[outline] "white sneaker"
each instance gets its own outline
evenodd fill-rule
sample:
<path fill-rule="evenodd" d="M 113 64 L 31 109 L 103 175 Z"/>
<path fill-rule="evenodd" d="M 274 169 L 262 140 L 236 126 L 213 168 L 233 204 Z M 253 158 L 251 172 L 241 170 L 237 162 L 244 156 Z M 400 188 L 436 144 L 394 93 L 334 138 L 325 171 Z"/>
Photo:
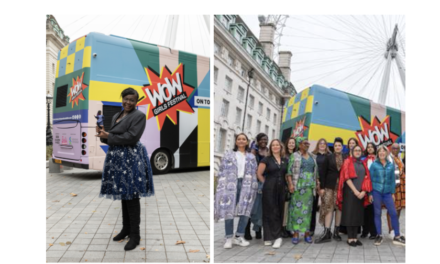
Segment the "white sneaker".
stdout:
<path fill-rule="evenodd" d="M 247 241 L 242 237 L 236 237 L 234 240 L 234 244 L 245 247 L 248 246 L 249 246 L 250 243 Z"/>
<path fill-rule="evenodd" d="M 394 230 L 393 230 L 389 233 L 389 237 L 392 241 L 394 239 L 395 235 Z"/>
<path fill-rule="evenodd" d="M 272 246 L 272 241 L 264 241 L 264 245 L 267 246 Z"/>
<path fill-rule="evenodd" d="M 227 238 L 225 243 L 224 246 L 225 249 L 229 249 L 232 248 L 232 238 Z"/>
<path fill-rule="evenodd" d="M 282 238 L 279 238 L 275 240 L 273 246 L 271 247 L 276 248 L 280 248 L 282 243 Z"/>

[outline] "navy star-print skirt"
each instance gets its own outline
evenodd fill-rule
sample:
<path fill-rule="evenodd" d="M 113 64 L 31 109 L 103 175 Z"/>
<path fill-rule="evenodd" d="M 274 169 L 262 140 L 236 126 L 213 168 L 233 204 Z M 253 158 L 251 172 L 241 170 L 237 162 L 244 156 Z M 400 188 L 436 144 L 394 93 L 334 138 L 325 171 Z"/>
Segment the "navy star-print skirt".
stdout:
<path fill-rule="evenodd" d="M 104 164 L 101 189 L 99 197 L 103 197 L 115 200 L 128 200 L 137 199 L 143 197 L 148 197 L 154 195 L 154 189 L 152 169 L 145 146 L 139 142 L 135 146 L 115 145 L 109 145 Z"/>

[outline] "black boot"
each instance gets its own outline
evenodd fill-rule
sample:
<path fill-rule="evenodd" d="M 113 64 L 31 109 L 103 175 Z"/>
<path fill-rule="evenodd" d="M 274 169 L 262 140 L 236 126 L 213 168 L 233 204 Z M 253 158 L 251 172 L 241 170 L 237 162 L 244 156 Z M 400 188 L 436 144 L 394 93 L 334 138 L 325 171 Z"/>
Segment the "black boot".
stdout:
<path fill-rule="evenodd" d="M 284 226 L 283 229 L 282 234 L 282 238 L 290 238 L 291 236 L 289 232 L 290 231 L 288 231 L 286 226 Z"/>
<path fill-rule="evenodd" d="M 129 215 L 130 221 L 130 238 L 128 242 L 123 249 L 127 250 L 125 251 L 135 249 L 138 244 L 139 246 L 140 238 L 140 211 L 141 213 L 140 206 L 140 199 L 134 199 L 132 200 L 127 200 L 127 207 Z"/>
<path fill-rule="evenodd" d="M 121 200 L 122 208 L 122 222 L 123 226 L 122 229 L 119 234 L 114 237 L 113 240 L 114 241 L 119 241 L 123 239 L 129 235 L 130 233 L 130 223 L 129 216 L 127 208 L 126 201 L 125 200 Z"/>
<path fill-rule="evenodd" d="M 334 228 L 333 239 L 337 241 L 341 241 L 342 239 L 340 235 L 339 234 L 339 226 L 335 226 Z"/>
<path fill-rule="evenodd" d="M 251 221 L 249 220 L 245 230 L 245 236 L 244 236 L 246 240 L 252 240 L 252 235 L 251 237 L 250 229 Z"/>
<path fill-rule="evenodd" d="M 332 236 L 332 232 L 331 234 L 330 228 L 324 228 L 324 231 L 322 235 L 317 239 L 316 239 L 314 243 L 317 244 L 328 242 L 331 242 Z"/>
<path fill-rule="evenodd" d="M 256 239 L 261 239 L 262 237 L 262 230 L 261 232 L 262 228 L 261 226 L 259 230 L 260 231 L 256 231 Z"/>

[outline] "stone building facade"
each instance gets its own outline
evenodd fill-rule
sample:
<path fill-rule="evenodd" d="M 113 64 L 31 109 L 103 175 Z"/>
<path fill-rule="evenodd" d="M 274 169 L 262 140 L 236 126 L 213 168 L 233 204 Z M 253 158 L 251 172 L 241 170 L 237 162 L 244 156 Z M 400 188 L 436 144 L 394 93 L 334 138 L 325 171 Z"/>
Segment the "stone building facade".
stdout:
<path fill-rule="evenodd" d="M 57 62 L 58 52 L 65 46 L 69 44 L 69 37 L 65 35 L 63 31 L 56 20 L 54 16 L 48 14 L 46 17 L 46 94 L 50 93 L 53 97 L 54 94 L 55 78 L 57 67 Z M 52 104 L 51 107 L 51 116 L 52 114 Z"/>
<path fill-rule="evenodd" d="M 258 133 L 263 132 L 267 134 L 270 140 L 279 138 L 284 102 L 297 92 L 290 80 L 290 61 L 292 53 L 288 51 L 279 51 L 279 65 L 273 61 L 274 38 L 275 24 L 260 24 L 260 39 L 256 38 L 243 21 L 238 15 L 216 15 L 214 19 L 214 92 L 214 170 L 217 174 L 219 163 L 225 151 L 233 148 L 236 134 L 243 132 L 253 141 Z M 249 78 L 249 71 L 252 71 L 252 78 Z M 247 103 L 245 97 L 248 92 Z"/>

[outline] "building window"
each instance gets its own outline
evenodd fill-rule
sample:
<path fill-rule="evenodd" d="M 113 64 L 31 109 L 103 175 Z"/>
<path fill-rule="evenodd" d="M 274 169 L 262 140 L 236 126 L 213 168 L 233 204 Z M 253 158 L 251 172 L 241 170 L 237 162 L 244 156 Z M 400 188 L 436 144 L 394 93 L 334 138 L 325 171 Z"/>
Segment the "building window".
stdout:
<path fill-rule="evenodd" d="M 246 74 L 247 72 L 242 66 L 241 68 L 241 72 L 240 73 L 242 77 L 246 78 Z"/>
<path fill-rule="evenodd" d="M 247 120 L 246 120 L 247 122 L 246 127 L 249 131 L 251 129 L 252 123 L 252 116 L 248 114 L 247 116 Z"/>
<path fill-rule="evenodd" d="M 266 115 L 266 119 L 269 120 L 270 120 L 270 116 L 271 112 L 269 108 L 267 108 Z"/>
<path fill-rule="evenodd" d="M 56 64 L 52 63 L 52 71 L 54 75 L 55 73 L 55 65 Z"/>
<path fill-rule="evenodd" d="M 218 138 L 217 136 L 216 145 L 216 152 L 224 152 L 226 139 L 227 133 L 226 129 L 220 128 Z"/>
<path fill-rule="evenodd" d="M 241 35 L 240 34 L 236 32 L 235 35 L 236 41 L 237 39 L 240 43 L 241 41 Z"/>
<path fill-rule="evenodd" d="M 240 108 L 236 108 L 236 116 L 235 123 L 239 125 L 241 124 L 241 122 L 242 110 Z"/>
<path fill-rule="evenodd" d="M 245 101 L 244 100 L 244 88 L 243 88 L 239 86 L 239 89 L 237 99 L 241 102 Z"/>
<path fill-rule="evenodd" d="M 273 122 L 275 126 L 277 123 L 277 114 L 274 113 Z"/>
<path fill-rule="evenodd" d="M 248 52 L 248 53 L 252 54 L 252 50 L 250 46 L 249 47 L 249 43 L 246 48 L 246 49 Z"/>
<path fill-rule="evenodd" d="M 248 106 L 252 109 L 254 106 L 255 97 L 252 95 L 250 95 L 249 98 L 249 102 Z"/>
<path fill-rule="evenodd" d="M 258 109 L 258 114 L 262 115 L 263 109 L 263 103 L 259 102 Z"/>
<path fill-rule="evenodd" d="M 220 46 L 216 43 L 214 43 L 214 50 L 215 54 L 219 54 L 220 48 Z"/>
<path fill-rule="evenodd" d="M 275 136 L 275 130 L 272 130 L 272 139 L 273 139 L 277 138 Z"/>
<path fill-rule="evenodd" d="M 223 15 L 221 18 L 221 22 L 228 30 L 229 28 L 229 22 Z"/>
<path fill-rule="evenodd" d="M 228 54 L 227 60 L 227 64 L 232 67 L 233 67 L 233 65 L 234 59 L 230 56 Z"/>
<path fill-rule="evenodd" d="M 257 120 L 257 129 L 256 133 L 260 133 L 261 129 L 261 121 L 259 120 Z"/>
<path fill-rule="evenodd" d="M 227 100 L 223 100 L 221 111 L 221 116 L 222 116 L 226 118 L 227 118 L 228 114 L 229 106 L 229 102 Z"/>
<path fill-rule="evenodd" d="M 269 126 L 267 124 L 265 127 L 265 134 L 268 135 L 269 133 L 268 134 L 269 130 Z"/>
<path fill-rule="evenodd" d="M 225 82 L 225 86 L 226 92 L 227 90 L 230 94 L 232 91 L 232 87 L 233 83 L 232 79 L 231 79 L 227 76 L 226 75 Z"/>
<path fill-rule="evenodd" d="M 214 67 L 214 82 L 217 83 L 218 75 L 218 68 L 216 67 Z"/>

